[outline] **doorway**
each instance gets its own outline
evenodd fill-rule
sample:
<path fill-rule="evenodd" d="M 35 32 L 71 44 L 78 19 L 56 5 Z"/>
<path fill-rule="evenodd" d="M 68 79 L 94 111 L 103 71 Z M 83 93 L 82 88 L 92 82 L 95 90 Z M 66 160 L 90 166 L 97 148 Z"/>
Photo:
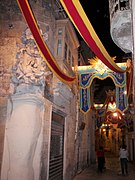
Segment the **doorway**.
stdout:
<path fill-rule="evenodd" d="M 49 169 L 49 180 L 63 180 L 63 166 L 64 144 L 64 122 L 65 118 L 59 114 L 58 114 L 55 112 L 54 111 L 52 115 L 51 130 L 51 135 L 50 148 L 50 152 Z"/>

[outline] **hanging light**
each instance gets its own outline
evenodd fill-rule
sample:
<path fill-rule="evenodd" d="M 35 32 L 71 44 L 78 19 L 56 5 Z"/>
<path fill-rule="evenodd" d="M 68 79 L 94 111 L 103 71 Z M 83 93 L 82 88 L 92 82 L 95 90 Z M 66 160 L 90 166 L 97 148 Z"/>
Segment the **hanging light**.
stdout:
<path fill-rule="evenodd" d="M 118 115 L 117 111 L 116 113 L 115 111 L 113 114 L 114 117 L 117 117 Z"/>

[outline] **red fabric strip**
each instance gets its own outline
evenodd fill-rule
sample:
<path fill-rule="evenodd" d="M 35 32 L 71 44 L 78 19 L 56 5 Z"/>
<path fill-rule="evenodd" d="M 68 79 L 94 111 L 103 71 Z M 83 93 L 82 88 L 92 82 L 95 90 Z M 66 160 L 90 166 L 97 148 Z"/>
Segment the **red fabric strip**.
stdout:
<path fill-rule="evenodd" d="M 34 22 L 36 22 L 32 16 L 32 13 L 28 4 L 27 0 L 17 0 L 19 4 L 23 14 L 30 29 L 37 44 L 45 58 L 45 59 L 47 62 L 47 64 L 49 64 L 56 74 L 60 77 L 65 81 L 71 82 L 74 81 L 75 77 L 70 77 L 65 74 L 57 67 L 59 65 L 56 65 L 53 58 L 52 58 L 53 56 L 49 53 L 47 48 L 44 43 L 42 38 L 41 37 L 39 30 L 37 27 L 36 23 Z"/>
<path fill-rule="evenodd" d="M 113 65 L 109 63 L 107 59 L 106 59 L 101 51 L 92 37 L 89 31 L 85 25 L 85 24 L 81 18 L 77 10 L 76 9 L 76 8 L 72 2 L 72 0 L 63 0 L 65 4 L 67 9 L 68 9 L 68 11 L 76 25 L 80 32 L 82 36 L 89 46 L 100 60 L 108 67 L 112 70 L 116 72 L 119 72 Z"/>

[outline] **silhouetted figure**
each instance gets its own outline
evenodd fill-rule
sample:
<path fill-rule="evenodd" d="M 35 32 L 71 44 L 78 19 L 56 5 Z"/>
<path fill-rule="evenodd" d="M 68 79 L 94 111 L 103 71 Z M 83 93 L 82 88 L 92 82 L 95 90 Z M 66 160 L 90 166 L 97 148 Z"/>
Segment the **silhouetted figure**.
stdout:
<path fill-rule="evenodd" d="M 104 150 L 102 146 L 100 146 L 98 151 L 97 152 L 98 168 L 98 172 L 101 172 L 102 173 L 105 163 L 105 161 Z"/>
<path fill-rule="evenodd" d="M 128 147 L 125 145 L 123 145 L 120 149 L 119 156 L 120 154 L 120 159 L 121 167 L 122 175 L 127 175 L 128 173 L 128 152 L 126 148 Z"/>

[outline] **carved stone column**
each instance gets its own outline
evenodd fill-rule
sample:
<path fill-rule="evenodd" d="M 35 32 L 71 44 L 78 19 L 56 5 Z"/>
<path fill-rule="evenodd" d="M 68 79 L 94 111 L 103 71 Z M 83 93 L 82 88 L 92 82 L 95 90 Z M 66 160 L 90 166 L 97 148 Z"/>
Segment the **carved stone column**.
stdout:
<path fill-rule="evenodd" d="M 6 151 L 4 154 L 3 160 L 2 173 L 2 180 L 6 179 L 11 180 L 24 180 L 33 180 L 34 176 L 33 161 L 35 153 L 39 135 L 41 130 L 41 126 L 42 120 L 44 99 L 42 97 L 38 97 L 35 95 L 28 94 L 26 95 L 15 95 L 11 96 L 11 98 L 9 104 L 9 109 L 8 109 L 10 113 L 6 124 L 5 141 L 4 148 Z"/>
<path fill-rule="evenodd" d="M 39 153 L 36 153 L 36 155 L 41 156 L 41 149 L 38 144 L 39 136 L 41 132 L 43 114 L 44 112 L 44 92 L 46 76 L 51 74 L 46 65 L 37 48 L 32 35 L 28 27 L 24 32 L 22 36 L 22 43 L 18 44 L 17 48 L 16 62 L 12 70 L 12 76 L 10 90 L 10 96 L 8 106 L 8 112 L 5 135 L 4 150 L 2 166 L 1 179 L 4 180 L 39 180 L 40 170 L 40 161 L 38 157 L 35 158 L 36 149 L 38 149 Z M 39 167 L 38 171 L 34 169 L 34 162 Z"/>

